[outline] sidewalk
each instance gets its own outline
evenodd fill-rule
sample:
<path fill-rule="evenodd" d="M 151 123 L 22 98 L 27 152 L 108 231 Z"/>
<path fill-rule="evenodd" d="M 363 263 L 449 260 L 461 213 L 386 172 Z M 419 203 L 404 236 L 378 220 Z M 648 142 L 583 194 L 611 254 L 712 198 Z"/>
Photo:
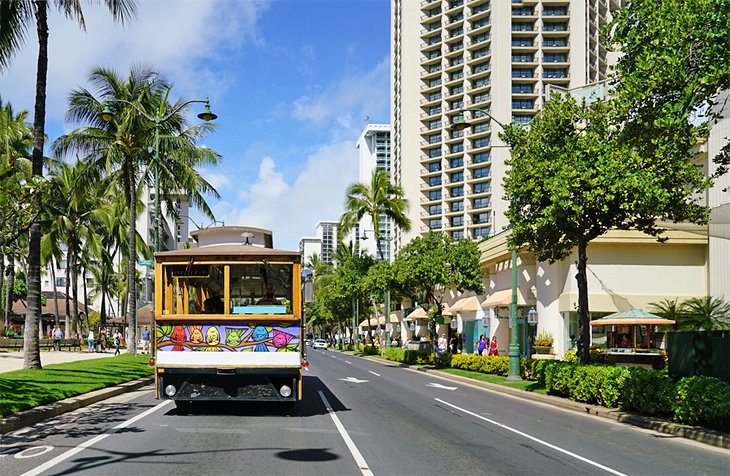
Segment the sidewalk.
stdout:
<path fill-rule="evenodd" d="M 114 356 L 114 349 L 105 352 L 97 353 L 90 353 L 86 351 L 70 351 L 66 350 L 58 351 L 53 351 L 41 350 L 41 362 L 42 366 L 50 364 L 64 363 L 73 361 L 112 357 Z M 0 351 L 0 373 L 23 369 L 24 355 L 22 351 L 10 351 L 4 352 Z M 123 353 L 127 349 L 122 349 Z"/>

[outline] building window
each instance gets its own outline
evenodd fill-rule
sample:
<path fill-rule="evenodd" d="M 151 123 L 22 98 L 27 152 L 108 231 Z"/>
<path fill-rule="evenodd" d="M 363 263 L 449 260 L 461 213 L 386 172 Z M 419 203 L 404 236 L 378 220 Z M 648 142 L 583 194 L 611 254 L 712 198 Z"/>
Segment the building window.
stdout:
<path fill-rule="evenodd" d="M 450 181 L 453 183 L 461 182 L 464 180 L 464 176 L 463 172 L 454 172 L 450 174 Z"/>
<path fill-rule="evenodd" d="M 432 191 L 428 193 L 428 196 L 429 200 L 440 200 L 442 196 L 440 189 L 435 191 Z"/>
<path fill-rule="evenodd" d="M 479 133 L 487 131 L 490 129 L 489 124 L 490 123 L 481 123 L 483 124 L 479 124 L 472 127 L 472 132 L 475 133 Z"/>
<path fill-rule="evenodd" d="M 488 167 L 483 167 L 475 169 L 474 169 L 473 173 L 473 177 L 476 178 L 482 178 L 489 177 L 490 173 L 490 168 Z"/>
<path fill-rule="evenodd" d="M 458 36 L 463 35 L 464 31 L 465 30 L 461 27 L 460 27 L 450 30 L 449 31 L 449 36 L 452 38 Z"/>
<path fill-rule="evenodd" d="M 428 81 L 428 87 L 433 87 L 438 86 L 442 84 L 442 80 L 439 78 L 435 78 L 437 79 L 432 79 Z"/>
<path fill-rule="evenodd" d="M 545 23 L 543 29 L 544 27 L 544 31 L 567 31 L 568 27 L 567 28 L 567 23 Z"/>
<path fill-rule="evenodd" d="M 515 78 L 532 78 L 534 74 L 532 68 L 513 68 L 512 71 L 512 77 Z"/>
<path fill-rule="evenodd" d="M 459 41 L 459 42 L 451 44 L 449 47 L 449 51 L 452 52 L 454 52 L 463 49 L 463 41 Z"/>
<path fill-rule="evenodd" d="M 438 177 L 429 177 L 428 180 L 428 185 L 431 186 L 436 186 L 441 185 L 442 181 L 440 176 L 436 176 Z"/>
<path fill-rule="evenodd" d="M 489 25 L 490 22 L 489 18 L 485 18 L 481 20 L 476 22 L 472 22 L 472 29 L 475 30 L 485 26 Z"/>
<path fill-rule="evenodd" d="M 512 62 L 533 62 L 534 58 L 533 54 L 527 53 L 521 53 L 519 54 L 512 54 Z"/>
<path fill-rule="evenodd" d="M 450 168 L 455 168 L 464 166 L 463 165 L 463 157 L 461 157 L 457 158 L 451 159 L 449 164 L 450 166 Z"/>
<path fill-rule="evenodd" d="M 454 23 L 463 20 L 464 16 L 463 13 L 456 13 L 449 16 L 449 23 Z"/>
<path fill-rule="evenodd" d="M 518 7 L 512 9 L 512 15 L 515 16 L 533 16 L 534 14 L 534 9 L 530 7 Z"/>
<path fill-rule="evenodd" d="M 488 182 L 481 182 L 483 183 L 474 184 L 473 189 L 473 193 L 482 193 L 489 192 L 490 190 L 490 183 Z"/>
<path fill-rule="evenodd" d="M 453 227 L 458 226 L 462 226 L 464 225 L 464 221 L 463 216 L 457 216 L 451 218 L 451 226 Z"/>
<path fill-rule="evenodd" d="M 429 206 L 429 215 L 436 215 L 441 214 L 442 209 L 441 206 L 442 205 L 433 205 Z"/>
<path fill-rule="evenodd" d="M 451 153 L 463 152 L 464 148 L 463 143 L 459 143 L 455 144 L 452 144 L 449 146 L 450 152 Z"/>
<path fill-rule="evenodd" d="M 428 123 L 428 128 L 432 130 L 441 128 L 442 123 L 441 120 L 433 120 Z"/>
<path fill-rule="evenodd" d="M 442 112 L 442 108 L 440 106 L 430 107 L 428 114 L 431 115 L 438 114 Z"/>
<path fill-rule="evenodd" d="M 456 187 L 452 187 L 449 191 L 451 197 L 460 197 L 464 195 L 464 187 L 462 186 L 458 186 Z"/>
<path fill-rule="evenodd" d="M 451 202 L 450 207 L 450 211 L 453 212 L 458 212 L 463 211 L 464 207 L 463 202 L 459 201 L 457 202 Z"/>
<path fill-rule="evenodd" d="M 450 59 L 450 66 L 456 66 L 462 64 L 463 64 L 463 57 L 461 56 L 453 58 Z"/>
<path fill-rule="evenodd" d="M 479 214 L 474 214 L 472 218 L 472 223 L 475 224 L 484 224 L 489 223 L 490 220 L 489 213 L 477 213 Z"/>
<path fill-rule="evenodd" d="M 486 41 L 490 39 L 490 35 L 487 33 L 483 33 L 472 37 L 472 44 L 477 44 Z"/>
<path fill-rule="evenodd" d="M 66 285 L 66 278 L 64 277 L 57 277 L 56 280 L 56 287 L 65 287 Z"/>
<path fill-rule="evenodd" d="M 477 80 L 472 82 L 472 84 L 473 88 L 477 88 L 485 86 L 490 84 L 490 79 L 488 78 L 481 78 Z"/>
<path fill-rule="evenodd" d="M 520 22 L 516 22 L 512 23 L 512 31 L 533 31 L 534 29 L 534 24 L 532 23 Z"/>
<path fill-rule="evenodd" d="M 554 39 L 545 39 L 543 42 L 543 46 L 546 47 L 563 47 L 567 46 L 567 39 L 563 38 L 556 38 Z"/>
<path fill-rule="evenodd" d="M 429 228 L 432 229 L 441 229 L 442 227 L 442 220 L 440 219 L 433 219 L 429 220 Z"/>
<path fill-rule="evenodd" d="M 532 39 L 530 38 L 513 38 L 512 41 L 512 46 L 519 47 L 532 47 L 534 43 Z"/>
<path fill-rule="evenodd" d="M 566 62 L 567 58 L 566 54 L 562 53 L 557 53 L 559 54 L 545 54 L 544 57 L 543 61 L 546 62 Z"/>
<path fill-rule="evenodd" d="M 490 232 L 490 227 L 482 227 L 478 228 L 473 229 L 473 238 L 477 239 L 480 238 L 484 237 L 488 237 Z"/>
<path fill-rule="evenodd" d="M 442 138 L 442 135 L 440 134 L 436 134 L 428 137 L 428 142 L 429 144 L 433 144 L 441 142 Z"/>
<path fill-rule="evenodd" d="M 451 235 L 453 239 L 459 241 L 464 239 L 464 234 L 463 230 L 457 230 L 451 232 Z"/>
<path fill-rule="evenodd" d="M 438 162 L 433 162 L 435 163 L 430 163 L 428 166 L 428 170 L 429 172 L 433 172 L 440 171 L 441 169 L 441 164 Z"/>
<path fill-rule="evenodd" d="M 472 59 L 476 59 L 487 56 L 490 54 L 490 48 L 486 47 L 488 48 L 483 48 L 475 51 L 473 54 Z"/>
<path fill-rule="evenodd" d="M 490 96 L 489 93 L 484 93 L 473 96 L 473 103 L 478 104 L 489 100 Z"/>
<path fill-rule="evenodd" d="M 567 11 L 567 7 L 545 7 L 543 10 L 543 15 L 548 16 L 565 16 L 568 14 Z"/>
<path fill-rule="evenodd" d="M 529 115 L 523 115 L 515 114 L 517 115 L 513 115 L 512 120 L 513 118 L 513 122 L 520 124 L 526 124 L 530 122 L 532 120 L 533 116 Z"/>
<path fill-rule="evenodd" d="M 482 72 L 487 71 L 490 69 L 490 64 L 489 62 L 486 62 L 475 65 L 472 69 L 473 74 L 477 74 Z"/>
<path fill-rule="evenodd" d="M 490 202 L 489 198 L 483 197 L 485 198 L 478 198 L 473 200 L 472 205 L 474 209 L 487 208 L 490 206 Z"/>
<path fill-rule="evenodd" d="M 464 77 L 463 71 L 456 71 L 458 72 L 451 73 L 449 77 L 450 77 L 450 81 L 461 79 Z"/>
<path fill-rule="evenodd" d="M 512 108 L 515 109 L 533 109 L 534 107 L 534 101 L 530 99 L 515 99 L 517 100 L 512 100 Z"/>
<path fill-rule="evenodd" d="M 482 152 L 474 155 L 473 158 L 472 162 L 475 164 L 487 162 L 491 159 L 488 152 Z"/>
<path fill-rule="evenodd" d="M 438 100 L 442 98 L 442 96 L 441 92 L 433 92 L 428 95 L 428 99 L 429 101 Z"/>
<path fill-rule="evenodd" d="M 565 78 L 568 76 L 567 69 L 554 69 L 546 68 L 545 67 L 543 76 L 546 78 Z"/>
<path fill-rule="evenodd" d="M 477 148 L 484 147 L 489 145 L 489 137 L 482 137 L 484 138 L 480 138 L 472 140 L 472 144 L 473 148 Z"/>
<path fill-rule="evenodd" d="M 428 150 L 428 155 L 430 158 L 434 158 L 439 157 L 442 155 L 441 149 L 439 148 L 434 148 L 436 149 L 432 149 Z"/>
<path fill-rule="evenodd" d="M 517 94 L 529 94 L 533 93 L 534 89 L 533 90 L 533 85 L 527 84 L 513 84 L 512 87 L 512 93 Z"/>

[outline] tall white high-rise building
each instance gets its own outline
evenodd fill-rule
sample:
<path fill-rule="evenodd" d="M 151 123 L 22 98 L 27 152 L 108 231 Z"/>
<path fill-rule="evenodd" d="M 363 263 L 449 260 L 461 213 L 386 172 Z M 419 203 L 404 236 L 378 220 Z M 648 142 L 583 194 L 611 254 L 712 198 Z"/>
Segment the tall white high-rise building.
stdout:
<path fill-rule="evenodd" d="M 502 123 L 530 121 L 544 104 L 548 85 L 571 88 L 606 79 L 613 58 L 599 40 L 599 31 L 610 21 L 610 12 L 621 5 L 621 0 L 392 0 L 391 51 L 393 180 L 405 189 L 410 205 L 411 233 L 395 233 L 396 246 L 401 246 L 417 235 L 431 230 L 444 231 L 456 239 L 488 237 L 508 227 L 502 183 L 509 151 L 498 135 Z M 463 110 L 470 127 L 463 131 L 451 130 L 450 125 Z"/>
<path fill-rule="evenodd" d="M 356 143 L 358 151 L 359 169 L 359 183 L 369 184 L 374 170 L 383 169 L 391 176 L 391 147 L 390 124 L 367 124 Z M 360 244 L 360 249 L 369 253 L 377 259 L 389 260 L 393 252 L 388 245 L 392 235 L 391 222 L 387 216 L 381 216 L 379 233 L 381 240 L 378 246 L 374 238 L 374 228 L 371 218 L 365 215 L 356 228 L 352 230 L 351 234 Z"/>

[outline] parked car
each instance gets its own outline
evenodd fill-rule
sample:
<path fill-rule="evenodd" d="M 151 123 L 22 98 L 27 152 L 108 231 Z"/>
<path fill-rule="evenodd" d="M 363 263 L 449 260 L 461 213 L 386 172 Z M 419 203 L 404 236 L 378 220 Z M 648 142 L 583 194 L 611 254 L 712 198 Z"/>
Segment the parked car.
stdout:
<path fill-rule="evenodd" d="M 307 347 L 311 347 L 313 344 L 313 343 L 312 339 L 307 339 L 305 340 L 305 344 Z"/>
<path fill-rule="evenodd" d="M 313 348 L 318 349 L 318 348 L 325 349 L 327 348 L 327 344 L 325 340 L 323 339 L 315 339 L 313 343 Z"/>

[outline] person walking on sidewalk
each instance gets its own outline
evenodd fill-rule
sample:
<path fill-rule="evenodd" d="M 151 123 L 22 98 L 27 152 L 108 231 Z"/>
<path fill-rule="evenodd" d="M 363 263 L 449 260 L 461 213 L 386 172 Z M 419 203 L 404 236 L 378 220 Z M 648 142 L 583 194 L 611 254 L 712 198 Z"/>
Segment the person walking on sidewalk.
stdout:
<path fill-rule="evenodd" d="M 61 342 L 63 335 L 63 333 L 59 328 L 55 327 L 54 330 L 53 334 L 54 344 L 54 348 L 58 351 L 62 350 L 61 349 Z"/>
<path fill-rule="evenodd" d="M 113 335 L 113 339 L 115 348 L 115 352 L 114 354 L 115 356 L 120 354 L 121 334 L 118 329 L 115 329 L 115 331 Z"/>
<path fill-rule="evenodd" d="M 90 330 L 88 336 L 87 340 L 88 346 L 88 352 L 90 353 L 94 352 L 94 346 L 95 338 L 93 330 Z"/>
<path fill-rule="evenodd" d="M 143 332 L 142 333 L 143 347 L 143 351 L 144 353 L 148 353 L 150 349 L 151 332 L 148 326 L 144 326 Z"/>

